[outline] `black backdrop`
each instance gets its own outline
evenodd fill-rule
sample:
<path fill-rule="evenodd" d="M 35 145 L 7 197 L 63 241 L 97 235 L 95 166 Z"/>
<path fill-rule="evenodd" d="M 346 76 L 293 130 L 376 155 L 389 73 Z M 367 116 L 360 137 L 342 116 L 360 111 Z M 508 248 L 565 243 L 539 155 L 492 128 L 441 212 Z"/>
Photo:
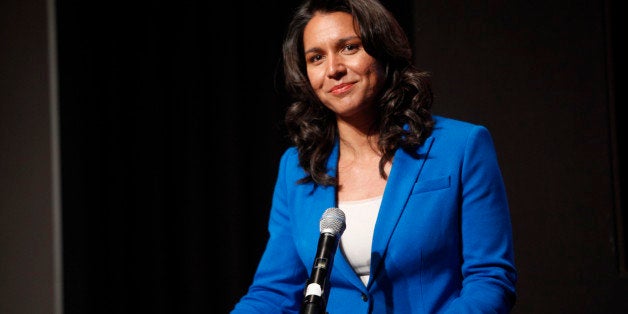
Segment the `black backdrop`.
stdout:
<path fill-rule="evenodd" d="M 267 236 L 266 223 L 279 156 L 287 144 L 282 131 L 283 100 L 279 62 L 281 43 L 290 13 L 297 1 L 248 1 L 228 2 L 202 1 L 109 1 L 101 2 L 62 0 L 56 2 L 59 69 L 63 217 L 64 313 L 225 313 L 247 289 Z M 409 23 L 408 2 L 397 2 L 391 7 L 405 24 Z"/>

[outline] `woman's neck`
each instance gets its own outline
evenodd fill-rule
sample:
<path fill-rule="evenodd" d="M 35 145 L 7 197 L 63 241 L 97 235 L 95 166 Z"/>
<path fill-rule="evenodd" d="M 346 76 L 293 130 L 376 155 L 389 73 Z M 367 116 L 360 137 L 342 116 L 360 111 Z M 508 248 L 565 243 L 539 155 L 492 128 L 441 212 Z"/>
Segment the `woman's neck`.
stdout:
<path fill-rule="evenodd" d="M 372 121 L 362 121 L 358 122 L 354 121 L 348 121 L 339 119 L 337 122 L 340 142 L 340 151 L 346 153 L 354 153 L 356 158 L 360 158 L 360 156 L 371 157 L 374 155 L 380 156 L 379 150 L 377 144 L 379 135 L 372 128 L 373 124 Z"/>

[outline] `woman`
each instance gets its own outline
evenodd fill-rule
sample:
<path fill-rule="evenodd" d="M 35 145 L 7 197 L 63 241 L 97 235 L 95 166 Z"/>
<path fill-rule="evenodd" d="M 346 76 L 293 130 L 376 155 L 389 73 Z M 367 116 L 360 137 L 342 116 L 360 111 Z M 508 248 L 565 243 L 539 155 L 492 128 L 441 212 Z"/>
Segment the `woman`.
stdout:
<path fill-rule="evenodd" d="M 328 208 L 338 207 L 346 214 L 346 228 L 342 234 L 331 272 L 326 311 L 331 314 L 340 313 L 509 313 L 515 302 L 516 269 L 514 263 L 511 225 L 506 194 L 491 136 L 485 127 L 431 114 L 432 94 L 428 75 L 413 67 L 409 42 L 395 18 L 376 0 L 306 0 L 297 10 L 290 24 L 283 48 L 286 85 L 294 100 L 286 113 L 286 123 L 293 146 L 282 155 L 275 187 L 268 229 L 270 237 L 249 290 L 234 307 L 231 313 L 298 313 L 303 300 L 304 288 L 316 254 L 321 214 Z"/>

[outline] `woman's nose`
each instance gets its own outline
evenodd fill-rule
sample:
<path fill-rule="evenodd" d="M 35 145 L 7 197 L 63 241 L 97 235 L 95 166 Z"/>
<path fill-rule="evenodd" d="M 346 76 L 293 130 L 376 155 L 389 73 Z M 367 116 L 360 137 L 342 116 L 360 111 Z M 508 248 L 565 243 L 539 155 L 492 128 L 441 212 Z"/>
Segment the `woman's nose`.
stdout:
<path fill-rule="evenodd" d="M 346 73 L 346 68 L 342 59 L 342 57 L 338 56 L 331 56 L 328 60 L 328 66 L 327 75 L 330 77 L 337 77 Z"/>

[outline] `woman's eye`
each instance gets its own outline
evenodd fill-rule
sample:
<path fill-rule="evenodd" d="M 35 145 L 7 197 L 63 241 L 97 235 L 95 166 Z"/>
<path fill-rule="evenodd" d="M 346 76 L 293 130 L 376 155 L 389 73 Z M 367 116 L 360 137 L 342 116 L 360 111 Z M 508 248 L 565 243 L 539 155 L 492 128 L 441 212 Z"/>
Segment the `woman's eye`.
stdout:
<path fill-rule="evenodd" d="M 354 44 L 347 44 L 344 48 L 343 50 L 348 53 L 354 53 L 358 50 L 359 46 L 360 45 Z"/>
<path fill-rule="evenodd" d="M 314 63 L 322 59 L 322 56 L 317 54 L 318 55 L 313 55 L 308 58 L 309 62 Z"/>

